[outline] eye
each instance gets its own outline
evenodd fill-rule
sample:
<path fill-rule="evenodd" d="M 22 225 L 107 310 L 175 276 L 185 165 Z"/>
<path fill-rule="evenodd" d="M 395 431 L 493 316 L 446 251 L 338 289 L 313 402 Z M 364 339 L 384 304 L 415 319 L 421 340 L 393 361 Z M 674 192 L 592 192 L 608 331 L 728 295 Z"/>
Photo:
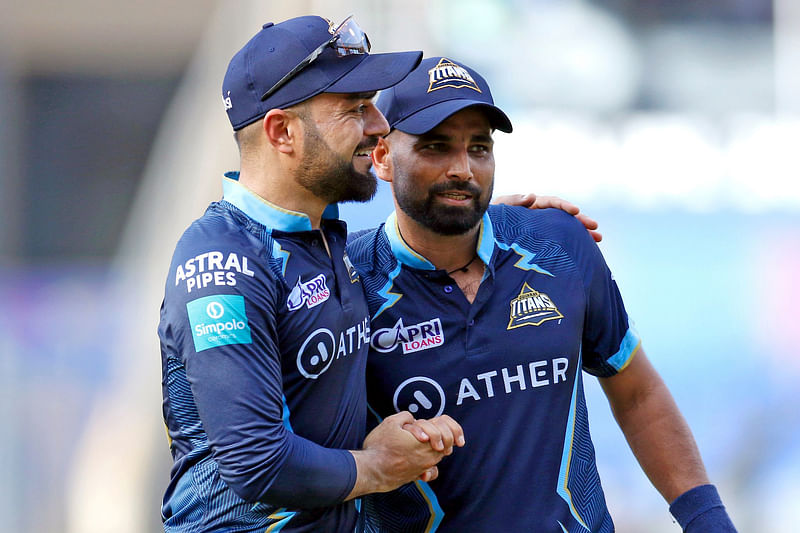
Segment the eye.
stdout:
<path fill-rule="evenodd" d="M 448 148 L 447 144 L 443 142 L 428 142 L 430 143 L 423 144 L 420 148 L 423 150 L 439 152 L 445 152 Z"/>
<path fill-rule="evenodd" d="M 490 153 L 492 149 L 491 145 L 487 144 L 475 144 L 470 146 L 469 150 L 473 153 L 483 154 Z"/>

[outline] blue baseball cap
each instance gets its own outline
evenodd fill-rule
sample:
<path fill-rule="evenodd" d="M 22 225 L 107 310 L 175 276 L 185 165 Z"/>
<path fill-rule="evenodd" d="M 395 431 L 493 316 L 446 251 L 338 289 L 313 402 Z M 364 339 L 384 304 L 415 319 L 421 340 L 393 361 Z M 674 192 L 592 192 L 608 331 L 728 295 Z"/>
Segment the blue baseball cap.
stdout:
<path fill-rule="evenodd" d="M 234 130 L 238 130 L 260 119 L 271 109 L 289 107 L 324 92 L 353 93 L 378 91 L 395 84 L 408 75 L 420 62 L 422 55 L 420 51 L 377 54 L 369 54 L 365 51 L 338 53 L 331 38 L 335 35 L 335 26 L 320 16 L 302 16 L 276 24 L 268 23 L 235 54 L 229 64 L 222 86 L 222 96 L 226 111 Z M 284 77 L 305 62 L 304 66 L 286 81 Z M 365 34 L 366 49 L 370 48 Z M 274 86 L 280 82 L 284 82 L 275 90 Z M 266 99 L 261 98 L 272 90 Z"/>
<path fill-rule="evenodd" d="M 444 57 L 425 58 L 408 76 L 399 83 L 381 92 L 375 104 L 386 118 L 391 128 L 415 135 L 421 135 L 434 128 L 450 116 L 466 107 L 479 106 L 484 110 L 493 128 L 508 133 L 512 132 L 512 125 L 506 114 L 495 105 L 488 85 L 482 76 L 468 66 Z"/>

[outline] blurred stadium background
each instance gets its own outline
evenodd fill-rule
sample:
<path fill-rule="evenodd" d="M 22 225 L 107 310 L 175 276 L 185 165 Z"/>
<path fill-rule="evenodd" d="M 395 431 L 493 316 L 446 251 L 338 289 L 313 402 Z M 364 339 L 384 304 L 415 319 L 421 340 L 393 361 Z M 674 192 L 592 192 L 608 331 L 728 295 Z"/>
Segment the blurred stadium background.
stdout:
<path fill-rule="evenodd" d="M 227 1 L 128 2 L 15 0 L 3 3 L 0 25 L 0 230 L 0 532 L 136 533 L 160 530 L 159 503 L 171 463 L 160 417 L 160 377 L 156 322 L 169 258 L 179 233 L 220 193 L 220 173 L 236 166 L 236 151 L 220 99 L 221 79 L 230 56 L 265 22 L 313 12 L 339 21 L 352 12 L 369 33 L 376 51 L 423 49 L 427 55 L 452 55 L 486 74 L 498 102 L 515 122 L 514 134 L 497 134 L 497 193 L 530 191 L 565 196 L 600 221 L 605 238 L 601 245 L 655 365 L 661 371 L 694 430 L 709 470 L 741 532 L 795 531 L 800 472 L 800 328 L 795 314 L 800 296 L 800 5 L 794 0 L 717 0 L 708 3 L 661 0 L 475 0 Z M 589 404 L 600 469 L 610 508 L 621 533 L 680 531 L 628 451 L 596 385 L 590 385 Z M 369 207 L 342 206 L 343 215 L 356 229 L 381 222 L 389 209 L 389 192 L 384 187 Z"/>

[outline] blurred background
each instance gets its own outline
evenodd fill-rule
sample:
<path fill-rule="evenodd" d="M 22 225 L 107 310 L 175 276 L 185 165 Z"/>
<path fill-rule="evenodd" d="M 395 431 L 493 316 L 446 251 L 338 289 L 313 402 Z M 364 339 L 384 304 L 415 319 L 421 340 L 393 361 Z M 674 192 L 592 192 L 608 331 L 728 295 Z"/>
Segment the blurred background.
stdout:
<path fill-rule="evenodd" d="M 800 6 L 795 0 L 717 0 L 710 2 L 631 0 L 245 1 L 101 2 L 97 0 L 3 2 L 0 20 L 0 313 L 0 532 L 136 533 L 160 530 L 159 507 L 171 463 L 160 413 L 160 369 L 156 325 L 169 259 L 180 233 L 221 193 L 220 174 L 237 166 L 237 154 L 220 96 L 221 80 L 230 57 L 266 22 L 314 12 L 337 21 L 352 13 L 369 34 L 375 51 L 416 49 L 461 60 L 486 75 L 498 104 L 513 118 L 515 133 L 496 136 L 496 193 L 529 192 L 561 195 L 598 220 L 605 237 L 601 244 L 652 361 L 665 378 L 696 435 L 710 473 L 741 532 L 794 531 L 800 479 L 800 328 L 796 314 L 800 291 Z M 592 429 L 607 501 L 621 533 L 680 531 L 629 451 L 594 380 L 587 380 Z M 353 230 L 378 224 L 390 211 L 389 190 L 383 188 L 368 207 L 341 206 Z"/>

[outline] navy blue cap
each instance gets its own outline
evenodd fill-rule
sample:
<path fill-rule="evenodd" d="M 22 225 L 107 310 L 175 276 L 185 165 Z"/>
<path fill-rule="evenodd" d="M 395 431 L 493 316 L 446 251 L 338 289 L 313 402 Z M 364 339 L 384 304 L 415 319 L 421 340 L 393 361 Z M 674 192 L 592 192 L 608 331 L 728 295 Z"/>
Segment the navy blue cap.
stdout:
<path fill-rule="evenodd" d="M 488 85 L 482 76 L 468 66 L 443 57 L 425 58 L 403 81 L 392 87 L 381 92 L 375 104 L 385 116 L 391 128 L 415 135 L 420 135 L 434 128 L 450 116 L 466 107 L 479 106 L 485 111 L 493 128 L 508 133 L 512 132 L 512 125 L 506 114 L 495 105 Z"/>
<path fill-rule="evenodd" d="M 377 91 L 393 85 L 403 79 L 420 61 L 422 52 L 406 52 L 379 54 L 360 54 L 341 57 L 329 46 L 311 63 L 263 102 L 261 96 L 313 51 L 332 37 L 335 28 L 326 19 L 316 16 L 302 16 L 276 24 L 268 23 L 235 54 L 229 64 L 222 86 L 223 102 L 234 130 L 240 129 L 264 116 L 270 109 L 283 108 L 302 102 L 322 92 L 352 93 Z"/>

